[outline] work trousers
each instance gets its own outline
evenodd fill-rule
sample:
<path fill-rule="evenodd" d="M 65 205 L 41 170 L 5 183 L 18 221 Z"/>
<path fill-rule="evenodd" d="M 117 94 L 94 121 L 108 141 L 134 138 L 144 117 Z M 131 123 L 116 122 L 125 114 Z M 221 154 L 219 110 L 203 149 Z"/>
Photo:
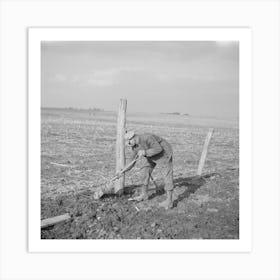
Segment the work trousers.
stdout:
<path fill-rule="evenodd" d="M 164 183 L 164 187 L 165 191 L 169 191 L 173 190 L 174 186 L 173 177 L 173 166 L 172 155 L 167 161 L 161 162 L 159 164 L 161 171 L 163 175 Z M 151 176 L 152 172 L 156 166 L 157 164 L 149 158 L 145 157 L 142 168 L 143 180 L 143 185 L 144 185 L 148 186 Z"/>

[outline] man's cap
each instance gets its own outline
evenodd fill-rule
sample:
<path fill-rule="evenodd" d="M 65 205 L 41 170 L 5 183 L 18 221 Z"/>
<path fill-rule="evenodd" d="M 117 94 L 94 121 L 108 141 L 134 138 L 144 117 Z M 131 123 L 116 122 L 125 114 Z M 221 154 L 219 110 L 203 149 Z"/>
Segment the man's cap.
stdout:
<path fill-rule="evenodd" d="M 135 135 L 134 131 L 127 131 L 124 136 L 125 140 L 129 140 L 133 138 Z"/>

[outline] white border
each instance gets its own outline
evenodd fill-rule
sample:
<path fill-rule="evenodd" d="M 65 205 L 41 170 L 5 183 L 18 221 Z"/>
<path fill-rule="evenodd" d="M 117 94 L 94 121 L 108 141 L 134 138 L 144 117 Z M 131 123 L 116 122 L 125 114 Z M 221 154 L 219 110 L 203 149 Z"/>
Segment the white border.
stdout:
<path fill-rule="evenodd" d="M 28 74 L 29 134 L 29 171 L 29 229 L 28 244 L 29 252 L 250 252 L 252 241 L 251 231 L 252 223 L 252 207 L 251 203 L 252 197 L 251 191 L 252 187 L 252 91 L 251 87 L 252 81 L 252 65 L 251 30 L 247 28 L 168 28 L 163 28 L 29 28 L 28 37 Z M 239 41 L 240 45 L 240 171 L 240 240 L 119 240 L 41 240 L 40 235 L 40 130 L 40 94 L 41 90 L 40 77 L 41 41 L 49 41 L 111 41 L 115 40 L 120 41 L 146 40 L 161 41 L 178 40 L 203 41 L 208 40 Z"/>

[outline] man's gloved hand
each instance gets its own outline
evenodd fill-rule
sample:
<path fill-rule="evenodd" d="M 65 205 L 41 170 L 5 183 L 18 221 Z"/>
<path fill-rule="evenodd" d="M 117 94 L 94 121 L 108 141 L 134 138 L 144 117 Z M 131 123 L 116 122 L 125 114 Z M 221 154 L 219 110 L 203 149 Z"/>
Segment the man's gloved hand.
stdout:
<path fill-rule="evenodd" d="M 145 150 L 139 150 L 137 154 L 139 158 L 140 157 L 147 155 L 146 154 Z"/>

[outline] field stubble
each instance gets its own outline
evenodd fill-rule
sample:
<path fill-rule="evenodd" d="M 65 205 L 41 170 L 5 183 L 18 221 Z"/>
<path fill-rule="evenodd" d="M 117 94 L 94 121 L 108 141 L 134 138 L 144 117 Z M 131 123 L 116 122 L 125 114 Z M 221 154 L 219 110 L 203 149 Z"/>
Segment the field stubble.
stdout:
<path fill-rule="evenodd" d="M 126 194 L 122 197 L 107 197 L 99 201 L 95 201 L 91 198 L 95 188 L 107 182 L 115 173 L 115 156 L 116 114 L 108 112 L 98 112 L 94 113 L 51 109 L 42 109 L 41 120 L 41 219 L 69 212 L 73 217 L 72 221 L 42 232 L 42 238 L 171 238 L 239 238 L 239 135 L 237 122 L 195 118 L 183 116 L 128 114 L 127 121 L 127 128 L 132 129 L 140 133 L 148 132 L 160 135 L 172 144 L 174 152 L 175 208 L 170 211 L 165 211 L 156 207 L 157 203 L 163 199 L 164 195 L 151 191 L 151 198 L 147 202 L 139 203 L 127 201 L 129 197 L 141 182 L 140 164 L 126 175 Z M 199 179 L 194 177 L 207 131 L 211 127 L 215 129 L 209 148 L 207 158 L 203 172 L 206 175 Z M 160 169 L 156 168 L 152 174 L 158 185 L 162 186 Z"/>

